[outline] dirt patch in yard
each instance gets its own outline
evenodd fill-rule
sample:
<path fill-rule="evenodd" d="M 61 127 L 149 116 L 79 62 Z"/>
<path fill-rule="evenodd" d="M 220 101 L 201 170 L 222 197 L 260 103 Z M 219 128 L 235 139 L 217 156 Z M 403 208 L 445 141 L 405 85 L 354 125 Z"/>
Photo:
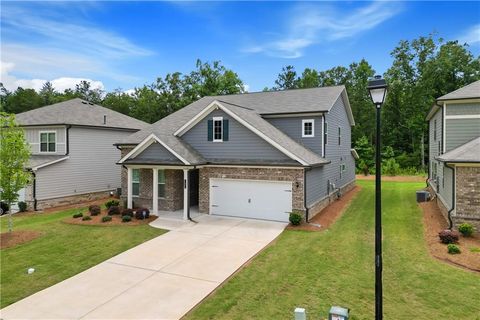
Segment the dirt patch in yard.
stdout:
<path fill-rule="evenodd" d="M 423 211 L 423 217 L 425 238 L 431 255 L 440 260 L 476 272 L 480 272 L 480 238 L 478 234 L 474 235 L 474 237 L 463 237 L 461 234 L 458 245 L 461 251 L 461 254 L 448 254 L 447 249 L 447 245 L 440 242 L 438 235 L 439 232 L 448 228 L 448 224 L 442 214 L 435 201 L 428 201 L 430 202 L 419 203 L 419 204 Z"/>
<path fill-rule="evenodd" d="M 10 248 L 19 245 L 33 240 L 39 237 L 42 233 L 38 231 L 26 230 L 18 230 L 20 231 L 5 232 L 0 234 L 0 249 Z"/>
<path fill-rule="evenodd" d="M 382 175 L 381 179 L 382 181 L 401 182 L 424 182 L 426 181 L 426 177 L 420 176 L 388 176 Z M 375 179 L 375 175 L 367 175 L 369 176 L 361 175 L 356 175 L 356 179 L 359 180 L 367 180 L 374 181 Z"/>
<path fill-rule="evenodd" d="M 128 222 L 122 222 L 122 217 L 119 215 L 115 215 L 111 216 L 113 220 L 106 222 L 102 222 L 102 218 L 107 215 L 105 210 L 101 215 L 94 216 L 90 216 L 91 220 L 82 220 L 82 217 L 76 218 L 71 217 L 64 220 L 63 222 L 71 224 L 82 225 L 92 225 L 109 226 L 113 225 L 134 226 L 143 225 L 148 224 L 153 221 L 158 217 L 152 216 L 144 220 L 140 220 L 133 218 Z M 84 216 L 89 216 L 87 212 Z"/>
<path fill-rule="evenodd" d="M 307 223 L 304 223 L 299 226 L 294 226 L 290 224 L 286 229 L 293 230 L 320 231 L 325 230 L 335 222 L 348 207 L 351 202 L 356 196 L 361 189 L 360 185 L 355 187 L 342 196 L 340 199 L 336 200 L 326 207 Z"/>

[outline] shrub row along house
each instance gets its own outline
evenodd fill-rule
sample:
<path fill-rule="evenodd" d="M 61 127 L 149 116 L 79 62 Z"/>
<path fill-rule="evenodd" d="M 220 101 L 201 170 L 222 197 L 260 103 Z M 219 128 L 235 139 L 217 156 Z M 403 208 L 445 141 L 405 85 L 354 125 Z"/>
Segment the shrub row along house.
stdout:
<path fill-rule="evenodd" d="M 124 203 L 130 208 L 140 206 L 150 208 L 155 215 L 164 211 L 178 211 L 183 218 L 188 219 L 191 208 L 202 213 L 283 221 L 288 221 L 290 212 L 297 211 L 307 220 L 321 210 L 331 199 L 353 187 L 355 180 L 355 153 L 351 146 L 351 127 L 354 121 L 344 85 L 322 88 L 204 97 L 152 125 L 147 124 L 124 115 L 79 99 L 75 99 L 19 114 L 16 121 L 24 128 L 32 150 L 29 168 L 34 178 L 33 183 L 26 188 L 24 198 L 31 208 L 40 209 L 61 204 L 79 202 L 103 196 L 121 186 Z"/>
<path fill-rule="evenodd" d="M 444 216 L 455 226 L 467 222 L 475 225 L 477 230 L 480 230 L 480 80 L 438 98 L 428 114 L 427 119 L 429 123 L 429 183 L 436 195 L 437 201 Z"/>

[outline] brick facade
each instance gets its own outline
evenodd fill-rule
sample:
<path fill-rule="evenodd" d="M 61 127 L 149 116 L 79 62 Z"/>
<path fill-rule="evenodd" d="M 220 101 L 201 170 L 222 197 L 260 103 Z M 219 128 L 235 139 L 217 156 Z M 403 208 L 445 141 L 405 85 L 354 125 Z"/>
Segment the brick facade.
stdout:
<path fill-rule="evenodd" d="M 79 204 L 92 201 L 106 198 L 110 196 L 110 192 L 116 192 L 116 190 L 112 190 L 110 191 L 106 191 L 89 193 L 77 195 L 63 197 L 43 200 L 37 200 L 37 210 L 41 210 L 54 207 L 63 206 L 74 204 Z M 33 210 L 33 201 L 27 201 L 27 206 L 29 210 Z"/>
<path fill-rule="evenodd" d="M 294 210 L 305 212 L 304 201 L 304 173 L 303 169 L 298 169 L 260 168 L 208 167 L 199 169 L 199 211 L 202 213 L 209 213 L 209 193 L 210 187 L 209 183 L 211 178 L 243 179 L 254 180 L 285 181 L 290 181 L 293 183 L 292 188 L 292 206 Z"/>
<path fill-rule="evenodd" d="M 333 201 L 335 201 L 337 197 L 337 193 L 335 193 L 330 194 L 330 195 L 314 204 L 308 208 L 308 211 L 309 219 L 311 219 L 317 215 L 319 213 Z M 355 187 L 355 180 L 354 180 L 340 189 L 340 196 L 346 193 Z"/>
<path fill-rule="evenodd" d="M 476 228 L 476 232 L 480 232 L 480 167 L 466 167 L 456 166 L 456 213 L 453 220 L 454 220 L 455 227 L 464 222 L 472 223 Z"/>

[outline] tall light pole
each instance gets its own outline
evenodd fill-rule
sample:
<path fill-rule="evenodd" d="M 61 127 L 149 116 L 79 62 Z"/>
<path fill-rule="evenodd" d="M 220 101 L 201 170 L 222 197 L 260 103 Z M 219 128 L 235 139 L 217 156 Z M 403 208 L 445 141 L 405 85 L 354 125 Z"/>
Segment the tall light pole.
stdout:
<path fill-rule="evenodd" d="M 385 101 L 387 90 L 386 81 L 378 75 L 369 81 L 367 89 L 368 89 L 371 98 L 376 107 L 376 149 L 375 160 L 376 164 L 375 169 L 375 248 L 375 319 L 379 320 L 383 319 L 382 267 L 382 238 L 381 215 L 381 132 L 381 107 Z"/>

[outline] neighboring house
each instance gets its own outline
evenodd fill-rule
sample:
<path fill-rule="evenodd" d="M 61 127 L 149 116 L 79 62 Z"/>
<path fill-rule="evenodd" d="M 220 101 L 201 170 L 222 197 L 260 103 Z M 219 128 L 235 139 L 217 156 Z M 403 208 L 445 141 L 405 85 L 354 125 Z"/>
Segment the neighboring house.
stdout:
<path fill-rule="evenodd" d="M 477 231 L 480 230 L 480 80 L 471 84 L 438 98 L 427 117 L 429 124 L 429 183 L 437 196 L 439 207 L 448 221 L 451 217 L 452 225 L 457 226 L 464 221 L 476 225 Z"/>
<path fill-rule="evenodd" d="M 148 127 L 132 135 L 116 144 L 122 151 L 119 163 L 124 169 L 122 173 L 122 195 L 130 207 L 146 206 L 152 209 L 154 214 L 160 211 L 181 211 L 185 220 L 189 216 L 191 206 L 202 213 L 283 221 L 288 221 L 290 211 L 295 210 L 303 214 L 307 220 L 321 210 L 334 197 L 353 187 L 355 182 L 355 162 L 351 145 L 351 127 L 354 121 L 345 86 L 331 87 L 204 97 Z"/>
<path fill-rule="evenodd" d="M 148 126 L 148 124 L 111 110 L 77 98 L 67 101 L 36 109 L 16 115 L 16 120 L 19 126 L 24 128 L 26 138 L 31 147 L 31 156 L 28 167 L 32 174 L 32 183 L 20 193 L 20 200 L 26 201 L 30 209 L 36 210 L 64 204 L 77 203 L 86 200 L 104 197 L 121 186 L 120 179 L 120 171 L 116 163 L 118 159 L 118 151 L 112 146 L 116 141 Z"/>

